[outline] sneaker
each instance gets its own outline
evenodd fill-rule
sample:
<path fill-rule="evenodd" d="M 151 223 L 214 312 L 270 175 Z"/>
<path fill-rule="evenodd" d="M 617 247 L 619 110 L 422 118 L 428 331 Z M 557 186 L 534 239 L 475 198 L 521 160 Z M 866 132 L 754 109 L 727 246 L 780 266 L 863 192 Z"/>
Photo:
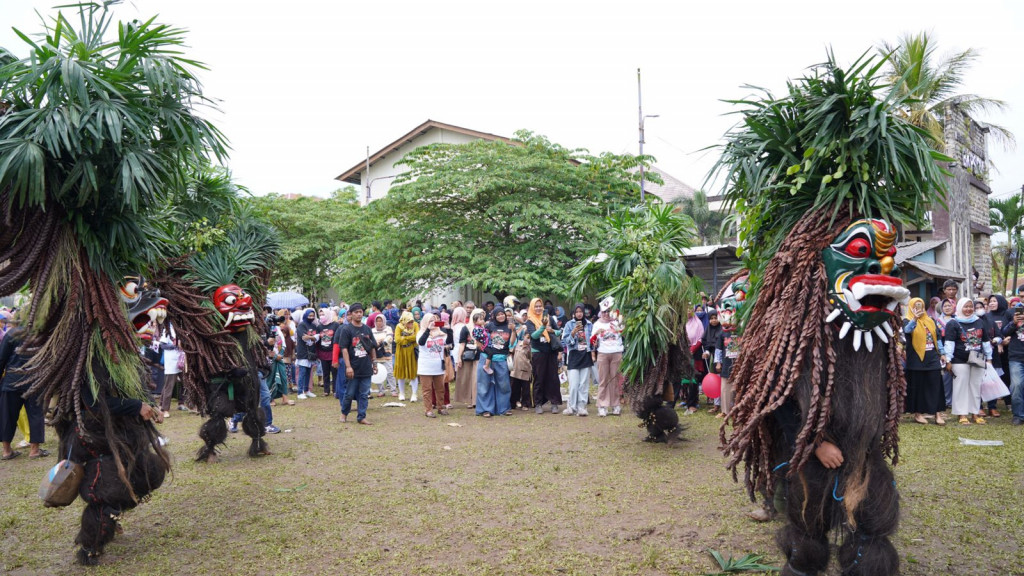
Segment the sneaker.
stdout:
<path fill-rule="evenodd" d="M 589 415 L 588 411 L 584 408 L 585 409 L 580 409 L 577 413 L 577 415 L 581 417 L 585 417 Z"/>
<path fill-rule="evenodd" d="M 17 448 L 27 448 L 31 445 L 30 444 L 27 440 L 22 440 L 22 441 L 18 443 Z"/>
<path fill-rule="evenodd" d="M 557 414 L 560 410 L 560 405 L 556 404 L 552 404 L 554 405 L 551 405 L 551 413 L 553 414 Z"/>
<path fill-rule="evenodd" d="M 437 412 L 441 415 L 447 416 L 449 413 L 447 409 L 442 408 Z"/>
<path fill-rule="evenodd" d="M 316 398 L 314 397 L 318 396 L 311 391 L 310 391 L 306 393 L 306 396 L 309 398 Z"/>
<path fill-rule="evenodd" d="M 277 427 L 272 425 L 267 425 L 269 426 L 266 426 L 265 430 L 267 434 L 277 434 L 281 432 L 280 428 Z"/>
<path fill-rule="evenodd" d="M 171 416 L 170 412 L 166 412 L 165 410 L 162 415 L 164 419 L 170 418 Z"/>
<path fill-rule="evenodd" d="M 607 415 L 607 409 L 603 407 L 599 407 L 598 410 L 598 416 L 601 417 L 606 417 Z"/>
<path fill-rule="evenodd" d="M 1022 420 L 1018 418 L 1013 418 L 1012 423 L 1013 426 L 1019 426 L 1023 424 L 1024 424 L 1024 420 Z"/>
<path fill-rule="evenodd" d="M 416 395 L 412 395 L 410 399 L 410 402 L 414 402 L 413 403 L 417 402 L 417 397 Z"/>
<path fill-rule="evenodd" d="M 238 423 L 236 422 L 231 422 L 231 423 L 228 429 L 230 433 L 237 433 L 238 431 Z"/>
<path fill-rule="evenodd" d="M 185 411 L 189 410 L 184 406 L 185 405 L 179 404 L 177 409 L 180 411 Z"/>
<path fill-rule="evenodd" d="M 403 402 L 407 399 L 406 398 L 404 394 L 400 394 L 398 397 L 398 400 Z"/>
<path fill-rule="evenodd" d="M 541 405 L 537 405 L 535 409 L 536 414 L 543 414 L 544 412 L 543 408 Z"/>
<path fill-rule="evenodd" d="M 612 414 L 617 416 L 622 414 L 621 413 L 621 406 L 618 405 L 613 407 Z"/>
<path fill-rule="evenodd" d="M 567 408 L 561 412 L 563 413 L 561 414 L 572 416 L 570 415 L 575 415 L 575 411 L 571 408 Z"/>
<path fill-rule="evenodd" d="M 297 397 L 297 399 L 303 400 L 307 399 L 307 395 L 305 394 L 299 394 Z"/>

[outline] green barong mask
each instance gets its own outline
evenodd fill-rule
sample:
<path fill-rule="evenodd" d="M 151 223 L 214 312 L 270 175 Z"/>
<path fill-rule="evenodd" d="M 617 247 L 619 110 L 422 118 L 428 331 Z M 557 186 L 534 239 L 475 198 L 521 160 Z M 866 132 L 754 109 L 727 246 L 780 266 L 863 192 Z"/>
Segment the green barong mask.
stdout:
<path fill-rule="evenodd" d="M 827 318 L 826 323 L 841 319 L 840 340 L 852 332 L 854 349 L 858 351 L 862 342 L 870 352 L 873 348 L 873 334 L 887 343 L 894 334 L 888 320 L 897 317 L 897 305 L 909 298 L 909 290 L 903 287 L 895 261 L 897 233 L 894 226 L 882 220 L 862 219 L 851 223 L 822 253 L 828 280 L 828 299 L 834 308 Z"/>

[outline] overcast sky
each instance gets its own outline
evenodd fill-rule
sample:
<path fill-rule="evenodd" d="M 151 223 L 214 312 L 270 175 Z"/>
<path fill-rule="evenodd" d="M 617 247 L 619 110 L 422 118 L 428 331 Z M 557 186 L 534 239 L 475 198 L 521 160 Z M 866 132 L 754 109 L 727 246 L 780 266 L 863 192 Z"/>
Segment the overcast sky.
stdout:
<path fill-rule="evenodd" d="M 133 0 L 115 8 L 121 19 L 159 15 L 159 21 L 189 29 L 190 56 L 205 62 L 211 70 L 202 73 L 206 94 L 221 101 L 221 111 L 210 115 L 232 141 L 230 166 L 237 181 L 259 194 L 274 192 L 325 195 L 342 185 L 333 178 L 393 140 L 428 119 L 505 136 L 526 128 L 568 147 L 619 153 L 637 153 L 637 68 L 642 70 L 644 113 L 660 115 L 646 121 L 646 152 L 656 157 L 659 168 L 700 189 L 717 153 L 698 151 L 717 143 L 733 121 L 723 100 L 747 96 L 746 84 L 768 87 L 780 94 L 788 78 L 799 77 L 807 66 L 824 60 L 828 45 L 845 65 L 885 39 L 894 43 L 901 33 L 930 30 L 942 53 L 974 47 L 982 56 L 966 79 L 963 91 L 1005 100 L 1012 109 L 985 119 L 1015 131 L 1023 146 L 1010 152 L 989 144 L 996 167 L 991 183 L 995 197 L 1005 197 L 1024 186 L 1024 40 L 1024 10 L 1017 2 L 877 2 L 734 2 L 702 3 L 625 1 L 405 2 Z M 20 56 L 27 52 L 10 27 L 31 33 L 42 30 L 34 9 L 48 15 L 59 1 L 1 0 L 0 5 L 0 44 Z"/>

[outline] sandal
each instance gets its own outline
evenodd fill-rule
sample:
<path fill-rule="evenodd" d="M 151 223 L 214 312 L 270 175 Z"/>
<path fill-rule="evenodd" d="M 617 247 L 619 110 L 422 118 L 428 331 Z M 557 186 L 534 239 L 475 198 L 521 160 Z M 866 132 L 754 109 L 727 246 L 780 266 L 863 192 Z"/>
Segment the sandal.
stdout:
<path fill-rule="evenodd" d="M 997 418 L 1001 417 L 1001 414 L 995 409 L 990 409 L 989 412 L 989 416 L 993 418 Z"/>
<path fill-rule="evenodd" d="M 935 424 L 939 426 L 945 426 L 946 422 L 942 417 L 937 415 L 935 419 Z"/>
<path fill-rule="evenodd" d="M 20 456 L 21 452 L 16 450 L 9 453 L 11 454 L 0 456 L 0 460 L 6 461 L 8 460 L 12 460 Z"/>
<path fill-rule="evenodd" d="M 958 423 L 965 426 L 970 424 L 970 422 L 966 416 L 960 416 L 958 420 Z"/>
<path fill-rule="evenodd" d="M 493 415 L 489 412 L 485 412 L 481 414 L 482 417 L 487 418 L 491 418 L 492 416 Z"/>
<path fill-rule="evenodd" d="M 31 459 L 38 459 L 47 457 L 50 455 L 49 451 L 40 448 L 36 454 L 30 454 L 29 457 Z"/>
<path fill-rule="evenodd" d="M 921 415 L 919 414 L 913 418 L 914 421 L 920 424 L 928 424 L 927 420 Z"/>
<path fill-rule="evenodd" d="M 987 424 L 986 420 L 983 417 L 979 416 L 975 416 L 974 419 L 974 423 L 979 425 L 983 425 Z"/>
<path fill-rule="evenodd" d="M 285 404 L 289 406 L 293 406 L 296 404 L 294 400 L 288 400 Z"/>

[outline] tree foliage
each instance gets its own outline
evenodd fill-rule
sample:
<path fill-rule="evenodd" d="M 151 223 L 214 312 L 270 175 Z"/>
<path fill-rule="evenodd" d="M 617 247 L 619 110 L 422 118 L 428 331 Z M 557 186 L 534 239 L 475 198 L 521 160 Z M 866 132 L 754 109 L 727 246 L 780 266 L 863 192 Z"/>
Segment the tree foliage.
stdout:
<path fill-rule="evenodd" d="M 337 262 L 348 243 L 367 232 L 361 224 L 363 210 L 359 207 L 356 188 L 349 186 L 333 193 L 329 199 L 309 197 L 288 198 L 278 195 L 255 197 L 248 200 L 258 211 L 280 231 L 282 238 L 281 252 L 274 268 L 271 285 L 274 290 L 296 289 L 313 301 L 324 300 L 328 289 L 334 286 L 339 269 Z"/>
<path fill-rule="evenodd" d="M 195 70 L 203 65 L 182 55 L 186 32 L 154 21 L 115 22 L 106 8 L 93 3 L 80 6 L 80 26 L 75 28 L 62 12 L 43 22 L 44 32 L 36 38 L 14 30 L 29 47 L 29 55 L 17 60 L 10 51 L 0 49 L 0 190 L 9 190 L 9 203 L 18 209 L 60 210 L 88 255 L 91 266 L 117 279 L 122 267 L 136 268 L 157 253 L 154 244 L 160 233 L 146 215 L 161 208 L 167 192 L 182 187 L 192 171 L 210 157 L 223 158 L 227 147 L 220 131 L 196 112 L 210 101 L 204 97 Z"/>
<path fill-rule="evenodd" d="M 799 220 L 809 212 L 826 210 L 834 216 L 841 210 L 903 224 L 918 224 L 931 202 L 942 201 L 946 185 L 937 161 L 952 161 L 929 147 L 927 133 L 894 112 L 904 103 L 898 91 L 882 91 L 880 71 L 886 60 L 864 55 L 845 69 L 839 66 L 830 52 L 826 62 L 811 68 L 810 74 L 788 84 L 788 95 L 778 98 L 761 88 L 761 97 L 729 101 L 740 106 L 741 122 L 726 134 L 722 154 L 712 171 L 724 176 L 724 192 L 727 208 L 734 208 L 738 224 L 741 254 L 755 287 L 750 299 L 756 298 L 757 283 L 764 267 Z"/>
<path fill-rule="evenodd" d="M 609 154 L 589 155 L 583 150 L 570 150 L 526 131 L 520 131 L 513 142 L 477 141 L 464 144 L 434 144 L 415 149 L 401 161 L 409 170 L 397 179 L 387 196 L 368 205 L 362 234 L 355 237 L 336 261 L 340 272 L 338 288 L 344 299 L 410 295 L 467 284 L 501 296 L 502 292 L 567 296 L 571 286 L 564 272 L 577 262 L 593 241 L 605 238 L 609 229 L 604 217 L 638 201 L 637 167 L 651 158 Z"/>
<path fill-rule="evenodd" d="M 670 205 L 654 204 L 621 212 L 609 218 L 609 233 L 598 242 L 593 243 L 587 257 L 570 271 L 573 297 L 598 292 L 600 299 L 610 295 L 626 319 L 622 337 L 625 345 L 621 368 L 629 383 L 641 383 L 646 373 L 678 338 L 686 321 L 688 304 L 694 300 L 695 286 L 687 274 L 683 254 L 685 248 L 690 247 L 694 232 L 692 219 Z"/>
<path fill-rule="evenodd" d="M 990 225 L 998 232 L 1006 233 L 1008 237 L 1006 244 L 1003 248 L 1004 252 L 998 259 L 1002 264 L 1002 283 L 997 284 L 996 280 L 997 276 L 996 272 L 997 268 L 996 259 L 993 257 L 993 292 L 996 285 L 1000 286 L 999 293 L 1003 291 L 1009 276 L 1009 267 L 1014 260 L 1012 255 L 1015 250 L 1018 254 L 1018 258 L 1021 244 L 1021 228 L 1024 223 L 1024 203 L 1019 195 L 1015 194 L 1007 199 L 989 200 L 990 216 Z M 1017 270 L 1015 266 L 1013 286 L 1016 286 L 1016 276 Z M 996 252 L 995 247 L 992 254 Z"/>
<path fill-rule="evenodd" d="M 900 38 L 897 46 L 884 42 L 878 51 L 887 59 L 887 77 L 902 103 L 897 112 L 913 124 L 926 130 L 936 149 L 945 148 L 943 120 L 947 110 L 957 110 L 972 116 L 994 110 L 1003 111 L 1007 106 L 1005 102 L 973 94 L 959 94 L 967 70 L 977 61 L 979 54 L 975 49 L 969 49 L 940 58 L 936 54 L 936 47 L 927 33 L 906 34 Z M 1006 128 L 998 125 L 985 123 L 996 140 L 1008 147 L 1014 146 L 1014 135 Z"/>
<path fill-rule="evenodd" d="M 697 190 L 692 197 L 681 197 L 673 202 L 677 207 L 693 221 L 698 243 L 702 245 L 721 244 L 728 236 L 723 230 L 723 226 L 726 220 L 726 215 L 722 212 L 711 209 L 706 193 L 702 190 Z"/>

